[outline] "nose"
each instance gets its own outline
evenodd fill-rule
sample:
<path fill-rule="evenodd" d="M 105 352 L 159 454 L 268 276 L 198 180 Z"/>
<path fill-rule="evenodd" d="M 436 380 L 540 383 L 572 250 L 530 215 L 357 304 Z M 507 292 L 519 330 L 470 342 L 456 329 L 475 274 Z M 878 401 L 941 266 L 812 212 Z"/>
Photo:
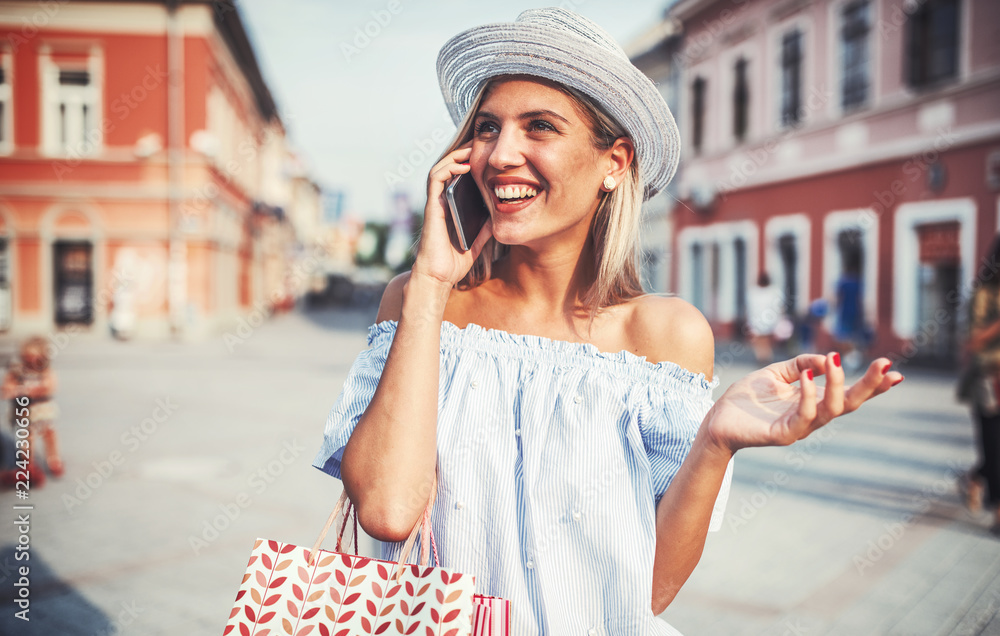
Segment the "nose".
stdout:
<path fill-rule="evenodd" d="M 521 143 L 517 128 L 513 126 L 507 126 L 502 129 L 497 137 L 489 154 L 489 165 L 495 169 L 501 171 L 522 165 L 524 160 L 520 144 Z"/>

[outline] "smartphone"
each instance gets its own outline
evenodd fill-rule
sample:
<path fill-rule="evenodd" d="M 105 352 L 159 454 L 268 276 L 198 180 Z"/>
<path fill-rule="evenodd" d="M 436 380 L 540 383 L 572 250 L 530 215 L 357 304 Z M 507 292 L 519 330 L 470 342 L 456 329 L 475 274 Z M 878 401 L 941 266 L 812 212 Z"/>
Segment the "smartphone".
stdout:
<path fill-rule="evenodd" d="M 464 251 L 468 251 L 485 223 L 489 217 L 489 212 L 476 183 L 470 175 L 467 173 L 456 176 L 446 188 L 446 194 L 451 216 L 460 248 Z"/>

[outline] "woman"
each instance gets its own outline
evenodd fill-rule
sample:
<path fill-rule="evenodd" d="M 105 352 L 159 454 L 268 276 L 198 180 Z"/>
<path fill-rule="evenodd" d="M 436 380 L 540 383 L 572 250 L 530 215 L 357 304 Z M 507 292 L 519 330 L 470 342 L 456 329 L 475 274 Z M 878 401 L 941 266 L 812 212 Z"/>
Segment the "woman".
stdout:
<path fill-rule="evenodd" d="M 974 372 L 971 382 L 970 398 L 977 429 L 979 463 L 965 476 L 964 485 L 968 508 L 977 512 L 981 507 L 984 493 L 988 507 L 994 508 L 993 533 L 1000 536 L 1000 276 L 995 275 L 980 281 L 971 299 L 969 320 L 970 332 L 967 347 Z M 1000 257 L 1000 234 L 997 234 L 985 261 L 995 263 Z"/>
<path fill-rule="evenodd" d="M 642 294 L 636 259 L 640 203 L 664 187 L 675 170 L 679 149 L 677 129 L 663 99 L 607 34 L 585 19 L 562 9 L 524 11 L 514 23 L 482 26 L 457 35 L 440 51 L 438 69 L 445 100 L 460 128 L 453 144 L 430 172 L 423 229 L 414 267 L 390 282 L 369 335 L 370 349 L 359 356 L 326 425 L 324 444 L 313 464 L 343 481 L 365 531 L 384 542 L 382 557 L 392 560 L 425 507 L 437 469 L 438 487 L 432 522 L 442 565 L 477 576 L 477 591 L 512 600 L 512 634 L 675 634 L 655 617 L 669 604 L 699 560 L 708 528 L 720 526 L 733 454 L 743 447 L 792 443 L 901 379 L 882 359 L 845 393 L 842 372 L 833 356 L 807 355 L 766 368 L 737 383 L 713 407 L 713 336 L 702 314 L 682 300 Z M 456 249 L 449 238 L 443 189 L 459 174 L 470 174 L 485 198 L 491 216 L 468 252 Z M 813 374 L 828 374 L 826 390 L 816 385 Z"/>

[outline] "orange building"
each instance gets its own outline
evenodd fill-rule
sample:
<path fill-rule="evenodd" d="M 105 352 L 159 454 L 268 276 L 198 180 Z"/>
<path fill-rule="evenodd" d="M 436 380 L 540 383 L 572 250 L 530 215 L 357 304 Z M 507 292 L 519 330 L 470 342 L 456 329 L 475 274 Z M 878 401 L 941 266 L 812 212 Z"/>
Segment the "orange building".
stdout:
<path fill-rule="evenodd" d="M 234 4 L 230 1 L 105 2 L 64 0 L 48 2 L 0 2 L 0 330 L 12 335 L 73 329 L 124 335 L 195 338 L 219 333 L 234 325 L 238 317 L 287 302 L 289 273 L 294 255 L 303 240 L 292 221 L 302 174 L 289 176 L 287 167 L 294 159 L 287 146 L 284 128 Z M 316 200 L 308 203 L 318 211 L 319 189 L 311 187 Z"/>

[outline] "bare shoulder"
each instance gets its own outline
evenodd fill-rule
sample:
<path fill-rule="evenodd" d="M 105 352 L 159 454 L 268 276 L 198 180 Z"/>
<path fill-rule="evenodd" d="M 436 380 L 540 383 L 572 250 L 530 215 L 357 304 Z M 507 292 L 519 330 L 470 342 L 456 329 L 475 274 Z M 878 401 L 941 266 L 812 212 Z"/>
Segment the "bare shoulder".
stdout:
<path fill-rule="evenodd" d="M 696 373 L 703 373 L 710 379 L 714 372 L 714 335 L 708 321 L 696 307 L 681 298 L 649 295 L 633 299 L 634 306 L 629 319 L 627 328 L 630 339 L 650 362 L 669 361 Z"/>
<path fill-rule="evenodd" d="M 403 289 L 410 277 L 411 271 L 406 271 L 396 276 L 389 281 L 383 293 L 376 318 L 376 322 L 380 322 L 388 320 L 398 321 L 401 317 L 403 298 Z"/>

